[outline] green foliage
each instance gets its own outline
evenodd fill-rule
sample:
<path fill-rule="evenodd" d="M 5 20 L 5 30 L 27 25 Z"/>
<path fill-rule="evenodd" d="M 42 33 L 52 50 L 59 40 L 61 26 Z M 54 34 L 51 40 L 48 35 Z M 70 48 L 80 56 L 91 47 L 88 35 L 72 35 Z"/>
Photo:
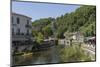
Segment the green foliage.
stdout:
<path fill-rule="evenodd" d="M 44 38 L 43 34 L 39 32 L 36 38 L 37 43 L 41 44 L 42 43 Z"/>
<path fill-rule="evenodd" d="M 85 26 L 81 27 L 80 30 L 84 35 L 85 36 L 93 36 L 97 33 L 95 33 L 96 29 L 95 22 L 92 23 L 92 24 Z"/>
<path fill-rule="evenodd" d="M 64 38 L 63 34 L 67 31 L 70 32 L 74 32 L 79 31 L 83 33 L 85 37 L 86 36 L 94 36 L 95 34 L 95 30 L 96 16 L 96 7 L 94 6 L 89 6 L 85 5 L 87 6 L 81 6 L 73 12 L 69 13 L 64 14 L 66 15 L 61 15 L 61 16 L 56 18 L 56 19 L 49 17 L 51 18 L 45 18 L 34 21 L 32 24 L 34 28 L 33 29 L 37 28 L 36 29 L 36 31 L 41 32 L 45 37 L 50 36 L 53 34 L 52 31 L 51 26 L 52 28 L 51 24 L 52 26 L 52 21 L 55 21 L 56 27 L 56 32 L 55 30 L 56 37 L 60 38 Z"/>
<path fill-rule="evenodd" d="M 76 45 L 66 48 L 62 48 L 60 52 L 59 50 L 60 62 L 69 62 L 82 61 L 90 61 L 91 59 L 91 57 L 86 54 L 85 53 L 83 49 L 82 51 L 82 47 L 81 49 L 78 45 Z"/>
<path fill-rule="evenodd" d="M 49 17 L 51 18 L 45 18 L 37 20 L 32 23 L 32 25 L 34 28 L 33 27 L 34 32 L 33 30 L 33 35 L 36 33 L 41 32 L 44 36 L 45 37 L 51 36 L 53 33 L 51 27 L 51 22 L 55 19 L 53 18 Z M 36 36 L 36 35 L 35 34 L 35 36 Z"/>
<path fill-rule="evenodd" d="M 52 29 L 51 29 L 50 25 L 48 25 L 42 29 L 45 37 L 47 37 L 53 35 Z"/>
<path fill-rule="evenodd" d="M 32 30 L 32 35 L 33 37 L 37 36 L 38 32 L 36 30 Z"/>
<path fill-rule="evenodd" d="M 34 29 L 38 27 L 37 31 L 41 31 L 43 27 L 44 27 L 51 23 L 54 19 L 50 17 L 51 18 L 45 18 L 37 20 L 35 20 L 32 24 L 32 25 L 34 28 Z"/>
<path fill-rule="evenodd" d="M 83 35 L 88 36 L 93 36 L 93 32 L 95 32 L 95 28 L 96 18 L 96 7 L 94 6 L 82 6 L 79 8 L 74 12 L 72 12 L 68 14 L 62 15 L 64 16 L 59 17 L 56 19 L 57 29 L 57 36 L 61 37 L 59 38 L 63 37 L 64 32 L 67 31 L 72 32 L 79 31 L 83 32 L 83 30 L 85 34 Z M 84 29 L 85 28 L 88 30 L 84 31 Z M 90 24 L 94 24 L 94 26 L 92 25 Z M 84 27 L 83 28 L 83 29 L 80 28 Z M 93 30 L 92 28 L 93 26 Z M 86 32 L 88 33 L 85 33 Z"/>

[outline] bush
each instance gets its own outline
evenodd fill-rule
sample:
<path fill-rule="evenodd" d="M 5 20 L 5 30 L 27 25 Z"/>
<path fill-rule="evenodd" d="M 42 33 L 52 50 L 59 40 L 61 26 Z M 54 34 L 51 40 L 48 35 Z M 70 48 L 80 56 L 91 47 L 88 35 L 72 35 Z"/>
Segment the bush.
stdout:
<path fill-rule="evenodd" d="M 83 49 L 78 46 L 78 45 L 75 45 L 71 46 L 67 48 L 62 48 L 60 52 L 59 50 L 60 62 L 70 62 L 83 61 L 90 61 L 91 60 L 90 56 L 85 54 L 84 50 L 81 50 Z"/>
<path fill-rule="evenodd" d="M 36 38 L 37 43 L 41 44 L 43 42 L 44 38 L 43 34 L 39 32 Z"/>

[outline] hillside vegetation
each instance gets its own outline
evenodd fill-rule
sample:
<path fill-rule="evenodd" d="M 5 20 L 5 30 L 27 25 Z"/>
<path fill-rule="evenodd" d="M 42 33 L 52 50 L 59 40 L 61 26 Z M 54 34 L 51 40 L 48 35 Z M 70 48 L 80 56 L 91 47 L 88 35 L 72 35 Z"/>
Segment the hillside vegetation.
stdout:
<path fill-rule="evenodd" d="M 83 33 L 83 35 L 87 37 L 89 36 L 93 36 L 95 35 L 95 31 L 96 25 L 95 26 L 96 22 L 96 7 L 94 6 L 82 6 L 80 7 L 73 12 L 69 13 L 64 14 L 66 15 L 61 15 L 61 16 L 56 18 L 56 19 L 50 17 L 48 18 L 44 18 L 34 21 L 32 24 L 34 28 L 33 29 L 33 34 L 35 37 L 34 33 L 38 32 L 36 33 L 40 32 L 46 37 L 48 37 L 54 34 L 53 32 L 57 33 L 56 34 L 56 37 L 61 38 L 65 37 L 63 35 L 66 31 L 70 32 L 74 32 L 79 31 L 82 33 Z M 53 24 L 51 23 L 54 22 Z"/>

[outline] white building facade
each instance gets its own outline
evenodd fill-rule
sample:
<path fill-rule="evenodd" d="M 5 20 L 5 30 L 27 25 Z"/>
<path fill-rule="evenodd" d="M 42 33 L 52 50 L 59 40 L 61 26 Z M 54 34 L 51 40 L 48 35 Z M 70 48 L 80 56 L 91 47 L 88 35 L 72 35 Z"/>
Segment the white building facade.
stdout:
<path fill-rule="evenodd" d="M 19 14 L 13 13 L 12 12 L 12 17 L 11 15 L 12 19 L 11 23 L 12 21 L 11 26 L 12 32 L 11 30 L 12 34 L 12 41 L 19 41 L 23 40 L 23 41 L 28 39 L 31 35 L 31 28 L 32 24 L 31 26 L 32 22 L 31 24 L 31 18 L 27 16 Z"/>

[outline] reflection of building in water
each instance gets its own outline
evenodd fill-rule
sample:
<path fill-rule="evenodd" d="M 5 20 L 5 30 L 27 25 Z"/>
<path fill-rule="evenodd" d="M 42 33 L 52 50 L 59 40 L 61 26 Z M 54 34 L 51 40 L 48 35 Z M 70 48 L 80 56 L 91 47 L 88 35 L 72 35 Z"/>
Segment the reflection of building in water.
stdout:
<path fill-rule="evenodd" d="M 21 43 L 27 44 L 31 36 L 31 18 L 24 15 L 13 13 L 12 14 L 12 22 L 11 20 L 12 24 L 11 22 L 12 28 L 12 43 L 13 45 L 11 46 L 17 46 L 23 44 Z"/>

